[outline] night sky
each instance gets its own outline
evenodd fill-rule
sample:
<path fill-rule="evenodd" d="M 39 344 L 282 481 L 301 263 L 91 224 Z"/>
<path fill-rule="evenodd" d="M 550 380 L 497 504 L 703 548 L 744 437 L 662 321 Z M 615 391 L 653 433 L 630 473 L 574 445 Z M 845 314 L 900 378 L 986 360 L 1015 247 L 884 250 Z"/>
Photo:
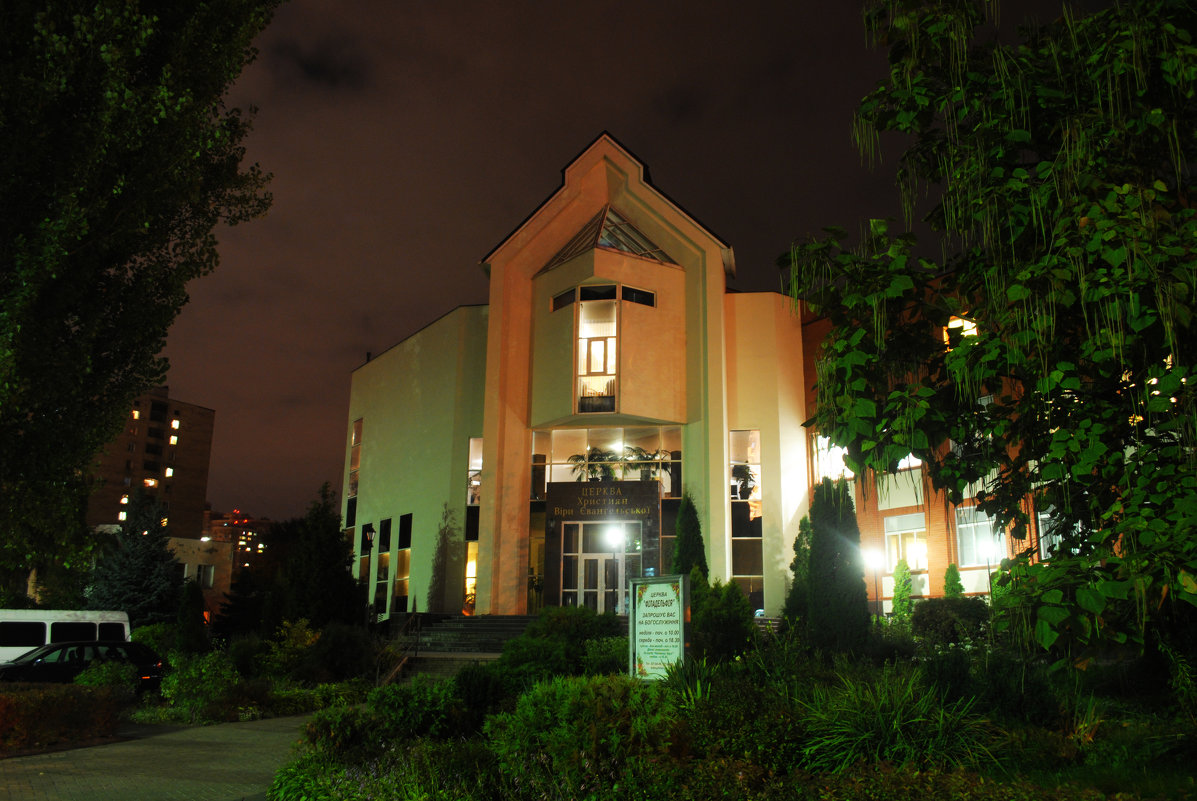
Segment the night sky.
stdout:
<path fill-rule="evenodd" d="M 851 111 L 885 73 L 884 53 L 869 50 L 854 0 L 767 2 L 411 2 L 396 0 L 291 0 L 259 40 L 259 55 L 229 97 L 233 105 L 259 107 L 247 157 L 273 174 L 274 205 L 267 218 L 221 232 L 221 264 L 215 273 L 197 281 L 168 341 L 171 397 L 217 410 L 208 497 L 213 507 L 280 519 L 300 515 L 325 480 L 340 494 L 351 370 L 457 306 L 487 302 L 487 283 L 478 262 L 560 186 L 562 168 L 605 130 L 649 166 L 651 182 L 736 250 L 737 290 L 778 289 L 777 257 L 793 240 L 832 224 L 856 230 L 865 218 L 898 214 L 892 180 L 883 171 L 870 173 L 850 141 Z"/>

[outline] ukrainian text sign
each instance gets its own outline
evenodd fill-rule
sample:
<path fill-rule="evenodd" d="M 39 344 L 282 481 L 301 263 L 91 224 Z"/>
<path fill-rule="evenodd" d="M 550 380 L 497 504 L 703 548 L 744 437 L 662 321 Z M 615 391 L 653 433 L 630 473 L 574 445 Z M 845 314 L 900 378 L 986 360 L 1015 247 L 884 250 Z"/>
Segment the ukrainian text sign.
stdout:
<path fill-rule="evenodd" d="M 648 679 L 663 679 L 667 670 L 684 659 L 687 625 L 689 617 L 689 595 L 688 576 L 675 575 L 634 579 L 631 582 L 632 607 L 629 627 L 630 671 L 633 676 Z"/>

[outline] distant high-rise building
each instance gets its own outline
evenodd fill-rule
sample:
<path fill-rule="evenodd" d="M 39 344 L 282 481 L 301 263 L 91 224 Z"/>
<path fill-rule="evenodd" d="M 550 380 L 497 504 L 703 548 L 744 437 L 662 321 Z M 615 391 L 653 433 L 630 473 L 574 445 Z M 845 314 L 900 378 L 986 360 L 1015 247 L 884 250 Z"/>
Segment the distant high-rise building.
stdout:
<path fill-rule="evenodd" d="M 204 535 L 204 516 L 215 410 L 169 398 L 169 387 L 162 386 L 133 400 L 123 431 L 99 454 L 92 475 L 99 482 L 89 500 L 86 521 L 89 527 L 119 525 L 125 518 L 129 504 L 139 491 L 161 503 L 166 515 L 171 537 L 197 540 Z"/>

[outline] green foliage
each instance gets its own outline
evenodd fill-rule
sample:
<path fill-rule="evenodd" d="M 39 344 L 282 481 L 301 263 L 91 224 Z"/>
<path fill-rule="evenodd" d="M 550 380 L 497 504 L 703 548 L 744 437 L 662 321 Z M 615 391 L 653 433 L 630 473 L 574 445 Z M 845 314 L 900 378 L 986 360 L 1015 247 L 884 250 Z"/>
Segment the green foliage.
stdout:
<path fill-rule="evenodd" d="M 832 321 L 817 370 L 819 431 L 847 449 L 846 462 L 858 473 L 893 470 L 909 452 L 919 457 L 933 485 L 959 504 L 967 488 L 994 474 L 998 479 L 977 496 L 979 508 L 1020 539 L 1029 533 L 1028 497 L 1047 516 L 1051 560 L 1032 563 L 1028 552 L 1008 569 L 1010 593 L 1022 596 L 1031 645 L 1078 664 L 1102 645 L 1140 644 L 1197 598 L 1197 382 L 1193 351 L 1197 273 L 1192 267 L 1197 222 L 1190 165 L 1197 159 L 1197 25 L 1188 4 L 1169 0 L 1128 0 L 1024 28 L 1016 41 L 993 37 L 985 19 L 993 4 L 979 0 L 879 0 L 869 3 L 868 26 L 890 52 L 890 73 L 860 105 L 855 132 L 866 152 L 875 152 L 878 132 L 899 133 L 905 143 L 898 177 L 908 209 L 930 189 L 928 222 L 937 231 L 939 262 L 916 256 L 914 237 L 891 235 L 886 224 L 875 221 L 863 244 L 848 249 L 839 234 L 798 246 L 793 254 L 792 291 Z M 941 336 L 952 316 L 975 323 L 975 336 Z"/>
<path fill-rule="evenodd" d="M 186 653 L 202 653 L 209 648 L 207 625 L 204 617 L 205 603 L 202 591 L 196 581 L 189 579 L 183 583 L 176 620 L 176 649 Z"/>
<path fill-rule="evenodd" d="M 733 580 L 724 586 L 718 579 L 708 588 L 696 566 L 691 573 L 691 601 L 690 654 L 697 659 L 707 659 L 717 662 L 734 659 L 742 655 L 752 646 L 755 633 L 754 612 L 748 600 Z"/>
<path fill-rule="evenodd" d="M 162 696 L 175 708 L 181 711 L 190 723 L 210 718 L 214 713 L 215 708 L 239 679 L 228 655 L 221 651 L 213 651 L 202 655 L 188 655 L 177 653 L 170 655 L 171 670 L 164 676 L 161 688 Z"/>
<path fill-rule="evenodd" d="M 793 544 L 794 557 L 789 565 L 793 579 L 784 603 L 782 615 L 788 626 L 802 630 L 807 622 L 810 591 L 810 550 L 812 531 L 809 516 L 803 516 L 799 522 L 799 532 Z"/>
<path fill-rule="evenodd" d="M 416 737 L 447 738 L 455 735 L 460 731 L 461 701 L 457 698 L 455 685 L 452 680 L 433 681 L 418 675 L 414 680 L 405 684 L 392 684 L 377 688 L 368 694 L 366 702 L 385 737 L 408 739 Z"/>
<path fill-rule="evenodd" d="M 313 629 L 307 619 L 302 619 L 284 621 L 267 644 L 267 652 L 262 660 L 261 673 L 274 678 L 284 678 L 295 673 L 307 656 L 309 649 L 313 647 L 321 636 L 320 632 Z"/>
<path fill-rule="evenodd" d="M 52 563 L 82 564 L 87 561 L 88 534 L 82 514 L 89 486 L 86 475 L 98 451 L 117 434 L 136 394 L 161 382 L 167 366 L 161 355 L 168 328 L 187 299 L 186 284 L 217 266 L 216 228 L 262 215 L 269 205 L 265 176 L 257 166 L 241 167 L 249 121 L 223 104 L 225 92 L 255 55 L 251 42 L 266 25 L 278 0 L 235 0 L 219 4 L 184 2 L 145 7 L 124 2 L 71 2 L 6 6 L 0 35 L 0 205 L 0 498 L 0 584 L 14 586 L 33 569 Z"/>
<path fill-rule="evenodd" d="M 689 493 L 684 493 L 679 505 L 675 527 L 676 537 L 671 572 L 680 575 L 690 574 L 692 569 L 697 567 L 705 580 L 709 574 L 701 526 L 697 510 Z"/>
<path fill-rule="evenodd" d="M 301 656 L 298 665 L 292 672 L 295 677 L 308 684 L 340 682 L 371 675 L 375 665 L 376 647 L 368 631 L 362 626 L 334 622 L 327 625 L 320 633 L 318 637 Z"/>
<path fill-rule="evenodd" d="M 518 694 L 512 674 L 497 662 L 482 662 L 468 665 L 460 669 L 454 678 L 455 694 L 461 700 L 463 733 L 472 734 L 480 733 L 485 716 L 500 711 L 510 711 Z"/>
<path fill-rule="evenodd" d="M 162 505 L 138 492 L 129 503 L 127 518 L 111 545 L 99 556 L 86 594 L 89 608 L 103 610 L 122 610 L 127 612 L 131 627 L 176 620 L 182 590 L 179 582 L 180 566 L 169 546 L 169 530 L 162 522 L 166 514 Z"/>
<path fill-rule="evenodd" d="M 85 686 L 69 684 L 6 684 L 0 684 L 0 752 L 37 748 L 110 736 L 115 733 L 121 709 L 128 697 L 108 686 Z"/>
<path fill-rule="evenodd" d="M 91 687 L 105 687 L 111 689 L 117 698 L 126 702 L 136 696 L 138 688 L 138 677 L 136 665 L 120 660 L 95 660 L 74 678 L 74 684 Z"/>
<path fill-rule="evenodd" d="M 629 665 L 629 644 L 627 636 L 612 636 L 590 639 L 585 642 L 585 651 L 582 661 L 583 674 L 591 676 L 626 673 Z"/>
<path fill-rule="evenodd" d="M 810 510 L 811 539 L 809 560 L 808 635 L 814 645 L 836 651 L 858 651 L 864 646 L 868 629 L 868 604 L 859 544 L 860 538 L 850 487 L 844 479 L 836 481 L 825 478 L 813 489 Z"/>
<path fill-rule="evenodd" d="M 545 607 L 520 637 L 510 640 L 505 644 L 501 662 L 505 668 L 513 670 L 535 680 L 553 675 L 579 675 L 585 671 L 584 661 L 589 640 L 618 636 L 620 629 L 619 619 L 612 613 L 600 615 L 584 607 Z"/>
<path fill-rule="evenodd" d="M 887 667 L 871 682 L 844 680 L 838 688 L 816 688 L 806 708 L 805 724 L 810 734 L 803 749 L 805 766 L 819 772 L 841 773 L 862 761 L 873 763 L 889 762 L 895 765 L 965 767 L 992 764 L 994 759 L 990 750 L 996 743 L 995 734 L 984 720 L 972 714 L 972 701 L 943 702 L 936 693 L 927 691 L 917 671 Z"/>
<path fill-rule="evenodd" d="M 943 597 L 948 598 L 959 598 L 964 596 L 964 587 L 961 578 L 958 566 L 954 563 L 950 563 L 945 571 L 943 593 Z"/>
<path fill-rule="evenodd" d="M 144 644 L 156 653 L 160 655 L 166 654 L 173 650 L 177 639 L 175 631 L 176 623 L 155 623 L 153 624 L 131 627 L 130 636 L 131 641 Z"/>
<path fill-rule="evenodd" d="M 364 618 L 362 598 L 349 569 L 353 558 L 352 544 L 343 536 L 335 495 L 326 482 L 304 517 L 272 524 L 267 536 L 272 546 L 283 552 L 281 563 L 263 603 L 263 634 L 270 632 L 283 621 L 305 619 L 318 629 L 333 621 L 354 623 Z"/>
<path fill-rule="evenodd" d="M 646 758 L 663 754 L 669 743 L 674 719 L 660 686 L 624 676 L 599 677 L 560 677 L 540 684 L 520 698 L 513 712 L 495 715 L 486 722 L 485 733 L 506 778 L 524 792 L 537 796 L 581 798 L 609 790 Z"/>
<path fill-rule="evenodd" d="M 909 623 L 913 615 L 912 586 L 912 578 L 908 564 L 905 559 L 898 559 L 893 573 L 892 618 L 895 623 L 904 625 Z"/>
<path fill-rule="evenodd" d="M 980 598 L 945 597 L 926 599 L 914 607 L 911 617 L 911 627 L 914 634 L 933 644 L 951 644 L 968 641 L 981 635 L 989 617 L 989 606 Z"/>

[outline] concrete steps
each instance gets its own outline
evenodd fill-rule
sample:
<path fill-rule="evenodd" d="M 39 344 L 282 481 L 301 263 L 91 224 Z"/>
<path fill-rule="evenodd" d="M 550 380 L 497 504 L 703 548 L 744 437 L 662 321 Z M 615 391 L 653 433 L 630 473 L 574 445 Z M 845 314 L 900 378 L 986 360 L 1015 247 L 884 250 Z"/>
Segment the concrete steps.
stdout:
<path fill-rule="evenodd" d="M 434 679 L 449 678 L 466 665 L 498 659 L 506 642 L 521 635 L 535 618 L 531 616 L 497 615 L 474 616 L 470 617 L 427 614 L 420 614 L 418 625 L 409 633 L 396 637 L 395 642 L 408 657 L 403 669 L 397 680 L 406 681 L 417 675 L 426 675 Z"/>

